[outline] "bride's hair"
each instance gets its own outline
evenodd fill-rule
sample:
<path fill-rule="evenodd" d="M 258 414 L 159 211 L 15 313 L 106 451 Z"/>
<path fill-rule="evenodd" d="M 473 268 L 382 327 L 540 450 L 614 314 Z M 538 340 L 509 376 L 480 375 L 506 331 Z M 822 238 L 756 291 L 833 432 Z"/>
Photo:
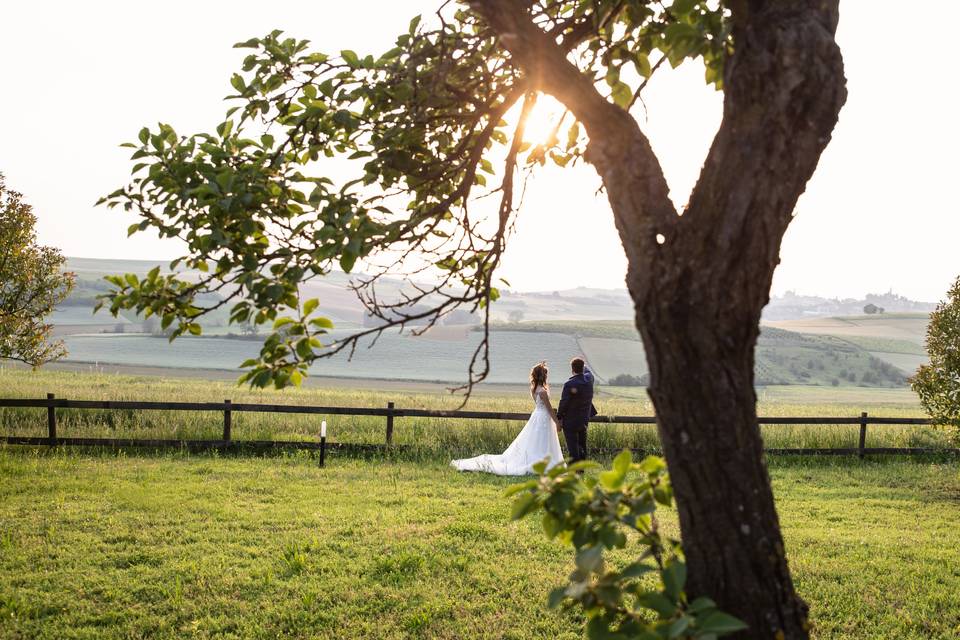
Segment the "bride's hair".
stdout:
<path fill-rule="evenodd" d="M 530 373 L 531 394 L 537 387 L 546 387 L 548 373 L 548 369 L 545 362 L 540 362 L 533 367 Z"/>

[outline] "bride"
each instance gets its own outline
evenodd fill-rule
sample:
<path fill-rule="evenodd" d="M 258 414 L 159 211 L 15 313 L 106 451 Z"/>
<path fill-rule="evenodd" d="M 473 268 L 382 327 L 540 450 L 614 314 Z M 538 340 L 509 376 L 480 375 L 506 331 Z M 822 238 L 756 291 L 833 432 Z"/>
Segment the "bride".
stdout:
<path fill-rule="evenodd" d="M 547 381 L 548 370 L 546 364 L 542 362 L 533 367 L 530 374 L 530 391 L 534 399 L 535 407 L 525 426 L 505 451 L 500 455 L 484 454 L 473 458 L 453 460 L 450 465 L 461 471 L 482 471 L 500 475 L 514 476 L 533 473 L 532 466 L 548 457 L 548 468 L 564 462 L 557 432 L 559 422 L 555 411 L 550 403 Z"/>

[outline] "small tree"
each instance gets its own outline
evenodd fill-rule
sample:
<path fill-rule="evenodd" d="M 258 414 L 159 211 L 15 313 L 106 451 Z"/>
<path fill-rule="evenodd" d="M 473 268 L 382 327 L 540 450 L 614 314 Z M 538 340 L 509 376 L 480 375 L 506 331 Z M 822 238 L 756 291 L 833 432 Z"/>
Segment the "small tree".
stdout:
<path fill-rule="evenodd" d="M 0 358 L 24 362 L 35 367 L 64 356 L 66 351 L 61 341 L 50 341 L 52 325 L 45 323 L 45 319 L 68 295 L 74 284 L 74 274 L 61 271 L 65 261 L 58 249 L 37 245 L 34 228 L 36 221 L 31 206 L 23 202 L 21 193 L 6 188 L 4 177 L 0 173 Z"/>
<path fill-rule="evenodd" d="M 623 373 L 615 376 L 609 380 L 609 384 L 613 386 L 643 386 L 644 382 L 642 376 L 636 376 L 629 374 Z"/>
<path fill-rule="evenodd" d="M 521 310 L 511 310 L 508 314 L 508 319 L 510 323 L 518 323 L 522 321 L 524 317 L 524 312 Z"/>
<path fill-rule="evenodd" d="M 547 471 L 545 461 L 533 466 L 540 477 L 508 488 L 507 495 L 516 495 L 512 509 L 513 520 L 542 511 L 541 522 L 546 535 L 574 547 L 576 568 L 565 585 L 552 589 L 548 601 L 550 607 L 583 608 L 587 618 L 587 634 L 590 639 L 664 638 L 712 640 L 747 628 L 742 621 L 719 610 L 715 602 L 707 597 L 688 598 L 686 591 L 687 568 L 680 542 L 662 535 L 655 513 L 658 506 L 672 507 L 673 493 L 665 462 L 660 457 L 650 456 L 636 464 L 626 449 L 614 459 L 612 468 L 593 477 L 583 477 L 582 471 L 599 466 L 592 462 L 579 462 L 567 468 L 560 464 Z M 630 541 L 641 548 L 635 561 L 620 567 L 611 567 L 604 557 L 604 552 L 626 548 Z"/>
<path fill-rule="evenodd" d="M 960 277 L 958 277 L 947 294 L 947 299 L 941 302 L 931 315 L 926 338 L 926 346 L 930 360 L 929 364 L 921 366 L 911 381 L 911 386 L 919 396 L 922 406 L 936 422 L 960 427 Z"/>

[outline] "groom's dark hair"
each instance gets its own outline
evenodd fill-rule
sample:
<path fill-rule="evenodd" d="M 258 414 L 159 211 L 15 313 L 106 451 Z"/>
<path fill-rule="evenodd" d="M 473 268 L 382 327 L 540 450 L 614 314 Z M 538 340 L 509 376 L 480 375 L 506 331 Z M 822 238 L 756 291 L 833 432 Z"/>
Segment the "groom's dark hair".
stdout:
<path fill-rule="evenodd" d="M 574 374 L 582 374 L 584 370 L 585 363 L 583 359 L 579 357 L 575 357 L 577 358 L 572 359 L 570 363 L 572 370 Z"/>

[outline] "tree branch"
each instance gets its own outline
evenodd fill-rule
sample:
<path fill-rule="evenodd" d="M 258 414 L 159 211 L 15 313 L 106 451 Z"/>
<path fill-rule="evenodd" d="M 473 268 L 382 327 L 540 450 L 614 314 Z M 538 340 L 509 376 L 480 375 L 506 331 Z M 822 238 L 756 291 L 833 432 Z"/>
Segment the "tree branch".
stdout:
<path fill-rule="evenodd" d="M 771 276 L 779 258 L 780 240 L 792 218 L 795 203 L 806 187 L 829 140 L 846 96 L 842 57 L 834 38 L 839 0 L 824 2 L 805 0 L 759 2 L 733 4 L 735 53 L 726 65 L 723 119 L 690 199 L 688 213 L 683 216 L 684 241 L 691 252 L 714 260 L 713 278 L 731 283 L 729 267 L 741 258 L 742 251 L 751 251 Z M 770 278 L 760 278 L 737 286 L 749 287 L 754 298 L 766 303 Z"/>
<path fill-rule="evenodd" d="M 670 237 L 680 218 L 669 197 L 669 189 L 658 160 L 636 121 L 625 110 L 610 102 L 599 93 L 593 81 L 568 60 L 565 50 L 533 23 L 521 4 L 513 0 L 471 0 L 470 6 L 482 16 L 499 35 L 501 43 L 509 51 L 534 87 L 550 94 L 566 105 L 584 125 L 590 138 L 585 159 L 596 167 L 608 192 L 618 230 L 630 264 L 630 282 L 639 283 L 641 275 L 656 261 L 659 251 L 658 236 Z"/>

